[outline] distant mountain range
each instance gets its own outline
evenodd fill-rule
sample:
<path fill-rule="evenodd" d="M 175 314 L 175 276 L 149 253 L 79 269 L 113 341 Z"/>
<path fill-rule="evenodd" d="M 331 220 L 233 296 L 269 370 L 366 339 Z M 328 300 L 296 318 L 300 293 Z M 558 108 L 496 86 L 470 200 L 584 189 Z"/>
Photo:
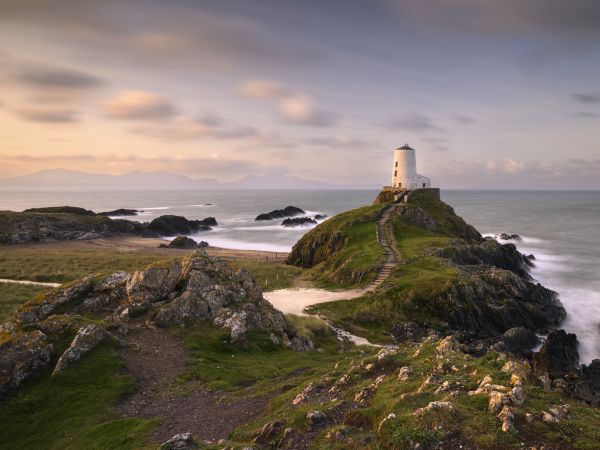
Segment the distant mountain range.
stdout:
<path fill-rule="evenodd" d="M 338 184 L 304 179 L 299 177 L 287 175 L 248 175 L 236 181 L 228 182 L 220 182 L 214 179 L 196 179 L 163 171 L 151 172 L 135 171 L 120 175 L 99 174 L 80 171 L 61 169 L 49 169 L 22 176 L 7 178 L 0 178 L 0 190 L 37 190 L 46 189 L 67 190 L 71 189 L 88 190 L 112 190 L 207 189 L 251 190 L 265 189 L 377 189 L 377 185 L 360 185 Z"/>

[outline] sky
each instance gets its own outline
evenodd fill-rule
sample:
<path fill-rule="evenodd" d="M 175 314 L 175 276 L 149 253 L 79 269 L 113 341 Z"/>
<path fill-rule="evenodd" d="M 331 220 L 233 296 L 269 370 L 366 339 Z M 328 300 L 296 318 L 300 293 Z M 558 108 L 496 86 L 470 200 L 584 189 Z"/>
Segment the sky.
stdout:
<path fill-rule="evenodd" d="M 0 0 L 0 177 L 20 176 L 44 169 L 61 168 L 119 175 L 133 170 L 154 171 L 161 170 L 193 177 L 231 181 L 247 175 L 289 174 L 315 180 L 354 184 L 390 184 L 393 149 L 408 143 L 417 150 L 418 171 L 443 188 L 600 189 L 600 3 L 596 0 L 227 0 Z"/>

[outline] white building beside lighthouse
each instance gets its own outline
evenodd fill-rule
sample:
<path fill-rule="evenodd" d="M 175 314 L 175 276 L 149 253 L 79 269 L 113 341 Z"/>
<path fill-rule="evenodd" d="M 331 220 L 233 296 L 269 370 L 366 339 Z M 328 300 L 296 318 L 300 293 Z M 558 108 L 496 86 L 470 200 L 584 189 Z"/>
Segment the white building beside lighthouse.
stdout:
<path fill-rule="evenodd" d="M 407 144 L 395 150 L 392 177 L 392 183 L 391 188 L 394 190 L 405 190 L 409 191 L 417 189 L 431 188 L 431 180 L 427 177 L 417 174 L 415 150 Z"/>

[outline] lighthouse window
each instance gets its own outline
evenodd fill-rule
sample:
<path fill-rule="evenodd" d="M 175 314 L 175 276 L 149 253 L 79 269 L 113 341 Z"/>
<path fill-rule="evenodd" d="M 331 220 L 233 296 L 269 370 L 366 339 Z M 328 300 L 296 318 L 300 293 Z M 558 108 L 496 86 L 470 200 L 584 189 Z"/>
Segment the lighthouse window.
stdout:
<path fill-rule="evenodd" d="M 394 171 L 394 176 L 397 176 L 397 171 Z"/>
<path fill-rule="evenodd" d="M 423 183 L 423 188 L 427 187 L 426 186 L 426 183 Z"/>
<path fill-rule="evenodd" d="M 396 160 L 395 165 L 395 167 L 398 167 L 398 163 Z"/>

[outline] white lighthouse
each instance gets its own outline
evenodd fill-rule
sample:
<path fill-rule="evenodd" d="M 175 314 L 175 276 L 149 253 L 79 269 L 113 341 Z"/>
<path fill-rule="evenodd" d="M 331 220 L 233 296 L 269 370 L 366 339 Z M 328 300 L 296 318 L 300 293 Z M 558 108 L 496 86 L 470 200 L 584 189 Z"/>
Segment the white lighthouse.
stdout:
<path fill-rule="evenodd" d="M 395 150 L 392 177 L 392 184 L 391 186 L 393 190 L 405 190 L 409 191 L 417 189 L 427 188 L 431 188 L 431 180 L 427 177 L 418 174 L 416 167 L 416 159 L 415 150 L 407 144 Z"/>

